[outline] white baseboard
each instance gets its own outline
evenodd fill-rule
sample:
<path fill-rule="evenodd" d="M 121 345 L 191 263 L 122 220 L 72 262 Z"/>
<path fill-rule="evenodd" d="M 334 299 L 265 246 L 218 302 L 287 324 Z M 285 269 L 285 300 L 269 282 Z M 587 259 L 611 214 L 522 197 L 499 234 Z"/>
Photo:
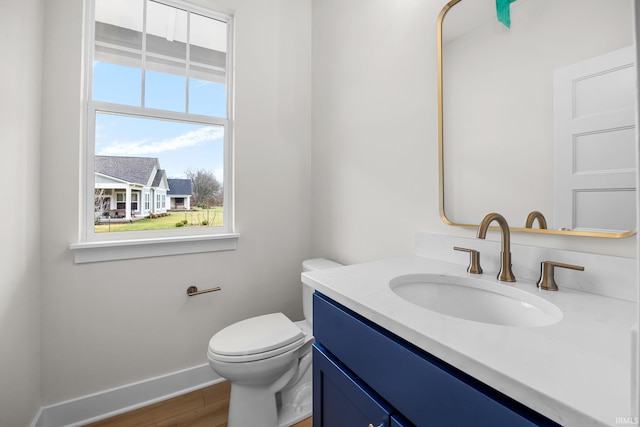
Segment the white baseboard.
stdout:
<path fill-rule="evenodd" d="M 142 381 L 97 393 L 42 407 L 32 422 L 30 427 L 74 427 L 97 421 L 146 406 L 224 381 L 211 369 L 209 365 L 205 364 Z"/>

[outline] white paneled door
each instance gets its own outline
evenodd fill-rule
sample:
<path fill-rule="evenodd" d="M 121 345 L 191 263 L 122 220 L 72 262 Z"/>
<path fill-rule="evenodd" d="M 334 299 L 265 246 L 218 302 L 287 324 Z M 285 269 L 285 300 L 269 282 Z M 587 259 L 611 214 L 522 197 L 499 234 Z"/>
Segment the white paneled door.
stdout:
<path fill-rule="evenodd" d="M 636 84 L 635 53 L 631 46 L 557 70 L 554 74 L 554 189 L 555 225 L 560 228 L 582 231 L 622 232 L 636 229 L 636 134 L 635 125 L 636 103 Z"/>

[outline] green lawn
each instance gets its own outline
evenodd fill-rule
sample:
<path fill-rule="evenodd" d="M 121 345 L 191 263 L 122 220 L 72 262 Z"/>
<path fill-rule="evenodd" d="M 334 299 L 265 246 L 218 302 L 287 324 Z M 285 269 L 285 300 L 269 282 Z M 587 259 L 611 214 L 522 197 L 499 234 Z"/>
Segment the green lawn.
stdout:
<path fill-rule="evenodd" d="M 95 226 L 95 232 L 135 231 L 142 230 L 177 229 L 176 224 L 186 219 L 187 223 L 182 228 L 189 228 L 198 227 L 196 228 L 222 226 L 223 224 L 223 210 L 221 206 L 209 209 L 199 209 L 186 212 L 170 212 L 166 217 L 159 217 L 154 219 L 148 218 L 136 220 L 131 223 L 113 223 L 109 224 L 107 219 L 100 224 Z M 207 221 L 208 225 L 202 225 L 203 221 Z"/>

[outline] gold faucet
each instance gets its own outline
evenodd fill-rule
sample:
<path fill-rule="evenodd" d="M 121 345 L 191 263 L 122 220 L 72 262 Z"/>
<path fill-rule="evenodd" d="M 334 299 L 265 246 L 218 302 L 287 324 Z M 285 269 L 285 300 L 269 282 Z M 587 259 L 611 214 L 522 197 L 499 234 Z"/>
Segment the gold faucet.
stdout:
<path fill-rule="evenodd" d="M 536 218 L 538 220 L 538 224 L 540 229 L 547 229 L 547 224 L 546 220 L 544 216 L 541 212 L 537 211 L 532 211 L 528 216 L 526 220 L 525 228 L 533 228 L 533 223 Z"/>
<path fill-rule="evenodd" d="M 489 213 L 484 218 L 480 224 L 477 231 L 477 238 L 484 239 L 486 238 L 486 233 L 491 222 L 496 221 L 500 227 L 502 234 L 501 257 L 501 264 L 499 273 L 497 277 L 499 281 L 512 282 L 517 281 L 512 271 L 511 263 L 510 242 L 510 233 L 508 224 L 505 218 L 501 215 L 497 213 Z"/>

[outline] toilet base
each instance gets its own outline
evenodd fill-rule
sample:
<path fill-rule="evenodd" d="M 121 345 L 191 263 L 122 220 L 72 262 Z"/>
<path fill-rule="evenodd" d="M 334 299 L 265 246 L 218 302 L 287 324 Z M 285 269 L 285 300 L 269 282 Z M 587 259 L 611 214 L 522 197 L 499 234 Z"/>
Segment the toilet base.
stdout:
<path fill-rule="evenodd" d="M 276 395 L 277 399 L 278 427 L 289 427 L 311 416 L 312 414 L 312 370 L 310 366 L 300 380 L 293 386 L 284 390 Z"/>
<path fill-rule="evenodd" d="M 232 384 L 229 409 L 228 427 L 244 427 L 248 426 L 261 427 L 273 427 L 278 426 L 278 421 L 276 400 L 276 396 L 271 393 L 265 393 L 265 389 L 258 389 L 240 384 Z"/>
<path fill-rule="evenodd" d="M 266 392 L 265 388 L 232 383 L 229 410 L 228 427 L 289 427 L 312 415 L 312 370 L 310 364 L 304 363 L 303 372 L 293 370 L 291 374 L 301 374 L 296 382 L 292 375 L 287 378 L 280 378 L 284 381 L 294 380 L 293 384 L 289 385 L 277 393 Z M 274 383 L 274 389 L 283 388 Z"/>

